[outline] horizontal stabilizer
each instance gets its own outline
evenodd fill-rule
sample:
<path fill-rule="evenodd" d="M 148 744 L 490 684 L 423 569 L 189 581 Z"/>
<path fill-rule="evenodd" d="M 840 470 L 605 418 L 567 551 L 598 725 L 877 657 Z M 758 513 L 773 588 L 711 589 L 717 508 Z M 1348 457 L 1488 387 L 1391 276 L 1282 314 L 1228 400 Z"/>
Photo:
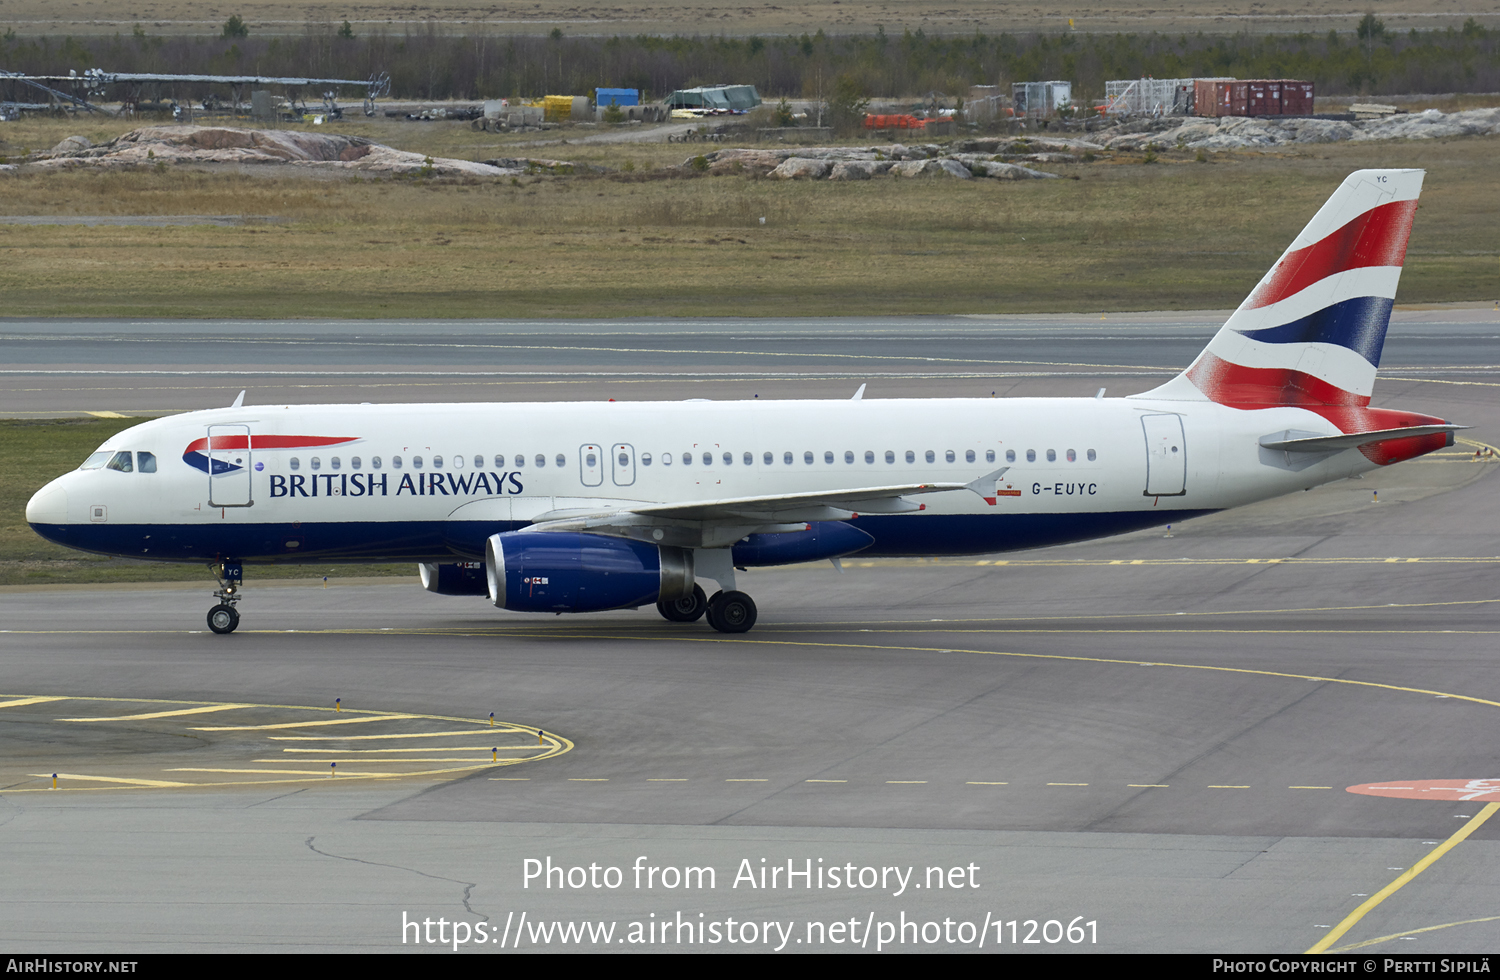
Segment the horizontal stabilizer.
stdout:
<path fill-rule="evenodd" d="M 1258 442 L 1264 448 L 1289 452 L 1316 453 L 1330 453 L 1359 447 L 1389 440 L 1425 436 L 1441 433 L 1451 433 L 1471 427 L 1452 424 L 1435 424 L 1412 426 L 1348 434 L 1332 435 L 1317 434 L 1298 430 L 1287 430 L 1262 437 Z"/>

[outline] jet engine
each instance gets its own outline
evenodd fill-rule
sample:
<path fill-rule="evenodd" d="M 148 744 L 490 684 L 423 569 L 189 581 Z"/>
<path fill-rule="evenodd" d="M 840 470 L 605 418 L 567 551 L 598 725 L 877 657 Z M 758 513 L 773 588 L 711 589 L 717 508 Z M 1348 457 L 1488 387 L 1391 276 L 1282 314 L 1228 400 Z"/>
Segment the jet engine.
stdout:
<path fill-rule="evenodd" d="M 588 533 L 521 531 L 494 534 L 487 539 L 485 568 L 488 594 L 496 606 L 510 610 L 538 612 L 585 612 L 637 607 L 692 596 L 695 582 L 692 554 L 690 550 Z"/>

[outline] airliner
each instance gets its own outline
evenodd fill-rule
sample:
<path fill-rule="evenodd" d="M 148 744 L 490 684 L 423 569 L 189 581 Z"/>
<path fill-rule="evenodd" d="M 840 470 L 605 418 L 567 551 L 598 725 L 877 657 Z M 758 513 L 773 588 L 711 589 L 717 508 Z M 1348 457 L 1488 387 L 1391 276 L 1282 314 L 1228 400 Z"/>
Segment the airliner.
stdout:
<path fill-rule="evenodd" d="M 1418 170 L 1363 170 L 1348 176 L 1190 366 L 1154 391 L 1118 398 L 912 399 L 842 398 L 832 400 L 254 406 L 244 404 L 156 419 L 122 431 L 29 500 L 26 520 L 42 537 L 80 551 L 158 561 L 207 563 L 218 579 L 207 625 L 217 634 L 237 629 L 246 566 L 318 562 L 415 562 L 424 588 L 443 595 L 483 597 L 507 610 L 560 614 L 655 606 L 663 618 L 735 634 L 752 629 L 758 614 L 753 598 L 736 588 L 736 570 L 847 557 L 982 554 L 1071 542 L 1166 524 L 1343 479 L 1450 446 L 1460 426 L 1432 416 L 1369 405 L 1424 174 Z"/>

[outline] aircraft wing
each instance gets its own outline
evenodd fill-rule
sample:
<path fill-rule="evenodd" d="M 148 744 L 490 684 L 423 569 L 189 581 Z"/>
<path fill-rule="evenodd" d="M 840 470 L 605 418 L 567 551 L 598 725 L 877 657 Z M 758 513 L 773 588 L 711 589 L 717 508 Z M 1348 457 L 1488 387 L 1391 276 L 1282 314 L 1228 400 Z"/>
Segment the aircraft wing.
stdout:
<path fill-rule="evenodd" d="M 908 513 L 926 507 L 905 498 L 922 494 L 969 490 L 993 502 L 996 482 L 1008 467 L 966 483 L 944 482 L 903 484 L 772 495 L 707 499 L 665 503 L 622 502 L 621 507 L 608 509 L 581 508 L 557 510 L 535 515 L 532 530 L 584 530 L 638 537 L 656 531 L 671 532 L 672 541 L 691 540 L 699 547 L 712 547 L 720 539 L 734 540 L 755 530 L 770 532 L 801 530 L 807 522 L 846 520 L 860 513 L 881 514 Z M 665 541 L 652 533 L 653 540 Z"/>

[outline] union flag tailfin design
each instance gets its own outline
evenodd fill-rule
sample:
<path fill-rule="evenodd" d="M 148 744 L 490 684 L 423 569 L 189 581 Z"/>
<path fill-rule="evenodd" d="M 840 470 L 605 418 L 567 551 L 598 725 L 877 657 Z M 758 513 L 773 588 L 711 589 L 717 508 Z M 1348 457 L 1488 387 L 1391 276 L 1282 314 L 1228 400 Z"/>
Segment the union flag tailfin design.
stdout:
<path fill-rule="evenodd" d="M 1141 397 L 1207 400 L 1245 409 L 1292 405 L 1307 407 L 1364 407 L 1369 403 L 1424 175 L 1420 170 L 1362 170 L 1349 175 L 1188 369 L 1172 381 Z"/>

